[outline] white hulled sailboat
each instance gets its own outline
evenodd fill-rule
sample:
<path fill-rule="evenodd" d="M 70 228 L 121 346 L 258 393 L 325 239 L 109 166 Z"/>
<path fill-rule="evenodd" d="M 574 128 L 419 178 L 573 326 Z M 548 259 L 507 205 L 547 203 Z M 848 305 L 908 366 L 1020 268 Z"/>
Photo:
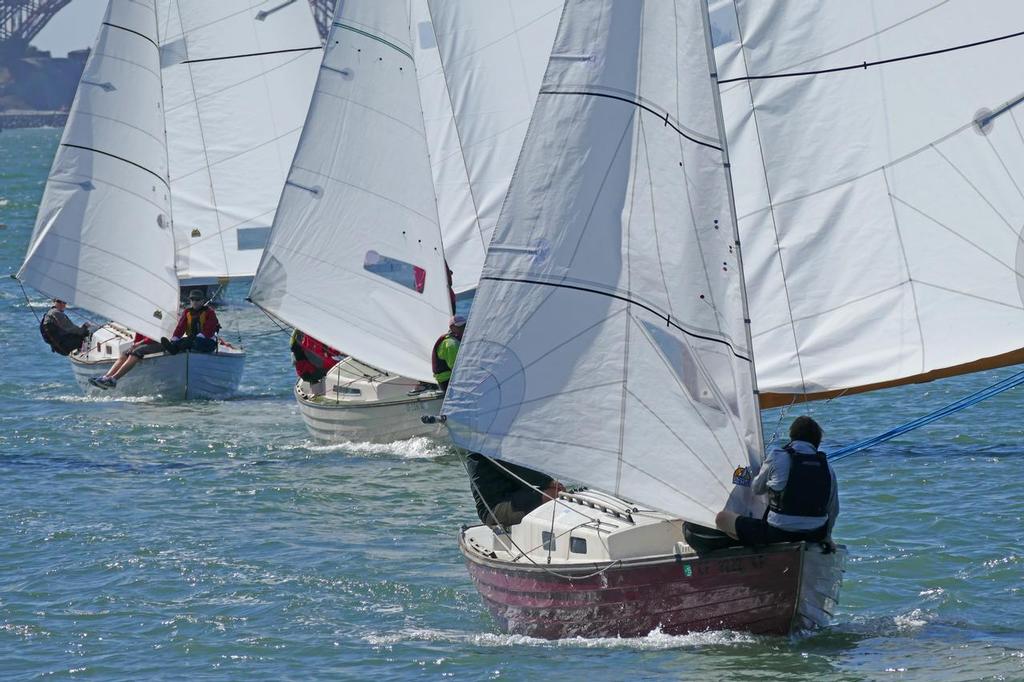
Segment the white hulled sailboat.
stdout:
<path fill-rule="evenodd" d="M 249 276 L 255 271 L 306 111 L 321 47 L 308 3 L 225 1 L 111 0 L 84 72 L 45 189 L 32 239 L 18 278 L 39 291 L 114 321 L 95 331 L 85 347 L 69 356 L 79 384 L 88 392 L 100 391 L 87 380 L 106 372 L 133 340 L 133 331 L 155 339 L 170 335 L 178 318 L 180 284 Z M 220 398 L 236 391 L 244 364 L 244 352 L 222 341 L 214 354 L 151 355 L 109 392 L 119 395 L 160 395 L 170 398 Z"/>
<path fill-rule="evenodd" d="M 353 1 L 342 3 L 333 24 L 310 112 L 281 202 L 271 239 L 253 285 L 251 300 L 268 312 L 349 355 L 315 385 L 297 380 L 294 393 L 311 434 L 320 441 L 387 441 L 439 432 L 436 427 L 422 424 L 420 416 L 438 414 L 442 395 L 438 390 L 416 391 L 420 383 L 433 383 L 430 351 L 452 314 L 446 267 L 454 271 L 453 291 L 461 293 L 475 288 L 486 247 L 524 136 L 558 14 L 554 0 L 530 0 L 511 7 L 503 3 L 437 3 L 428 7 L 426 0 Z"/>

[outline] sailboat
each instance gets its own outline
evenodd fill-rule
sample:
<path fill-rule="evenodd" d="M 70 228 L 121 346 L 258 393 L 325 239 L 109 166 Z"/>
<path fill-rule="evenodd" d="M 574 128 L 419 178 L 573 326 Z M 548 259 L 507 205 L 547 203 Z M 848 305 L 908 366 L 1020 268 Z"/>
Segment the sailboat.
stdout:
<path fill-rule="evenodd" d="M 79 85 L 44 192 L 29 249 L 17 278 L 39 291 L 111 320 L 69 356 L 78 384 L 90 394 L 101 391 L 87 380 L 107 372 L 138 333 L 154 339 L 170 335 L 178 318 L 180 286 L 254 275 L 308 104 L 321 45 L 308 3 L 227 1 L 111 0 Z M 221 339 L 217 352 L 150 355 L 108 393 L 118 395 L 158 395 L 174 399 L 227 397 L 237 390 L 244 364 L 245 352 Z"/>
<path fill-rule="evenodd" d="M 554 33 L 560 3 L 553 0 L 532 0 L 516 3 L 440 3 L 430 8 L 425 0 L 352 1 L 341 3 L 331 29 L 310 112 L 249 299 L 272 315 L 349 355 L 317 383 L 296 381 L 294 394 L 311 435 L 321 442 L 356 441 L 387 442 L 420 435 L 445 435 L 437 426 L 422 424 L 421 416 L 438 414 L 443 393 L 422 387 L 433 383 L 430 355 L 435 340 L 446 331 L 453 311 L 451 295 L 475 289 L 486 247 L 517 158 Z"/>
<path fill-rule="evenodd" d="M 471 577 L 498 623 L 509 632 L 546 638 L 644 635 L 659 627 L 667 635 L 705 629 L 736 629 L 773 634 L 826 623 L 838 599 L 846 549 L 828 553 L 818 544 L 796 543 L 699 553 L 686 543 L 683 521 L 714 527 L 715 514 L 724 509 L 759 517 L 764 503 L 733 482 L 734 469 L 760 464 L 763 450 L 755 368 L 744 279 L 706 4 L 692 1 L 625 2 L 567 1 L 524 147 L 486 259 L 474 307 L 442 412 L 456 446 L 589 485 L 546 502 L 506 532 L 481 525 L 463 529 L 458 541 Z"/>

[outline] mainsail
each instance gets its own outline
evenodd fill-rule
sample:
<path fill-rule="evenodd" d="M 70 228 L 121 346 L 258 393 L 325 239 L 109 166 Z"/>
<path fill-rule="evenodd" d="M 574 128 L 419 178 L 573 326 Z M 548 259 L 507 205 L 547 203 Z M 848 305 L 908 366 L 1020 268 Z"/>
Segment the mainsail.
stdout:
<path fill-rule="evenodd" d="M 521 0 L 511 3 L 489 1 L 429 0 L 429 12 L 437 48 L 433 53 L 423 50 L 423 56 L 441 59 L 443 87 L 423 88 L 424 112 L 428 113 L 428 103 L 442 94 L 449 99 L 449 116 L 454 111 L 454 125 L 448 128 L 439 149 L 432 148 L 441 227 L 448 261 L 454 273 L 454 291 L 461 292 L 476 287 L 486 250 L 498 218 L 527 129 L 560 17 L 563 0 Z M 417 25 L 422 39 L 431 26 Z M 424 73 L 421 53 L 417 53 L 417 68 Z M 431 132 L 428 118 L 428 138 Z"/>
<path fill-rule="evenodd" d="M 322 52 L 318 33 L 308 1 L 254 3 L 249 0 L 169 0 L 158 4 L 161 57 L 178 276 L 183 279 L 252 276 L 256 271 L 307 110 Z"/>
<path fill-rule="evenodd" d="M 752 313 L 752 333 L 763 407 L 951 375 L 1024 361 L 1024 135 L 1024 80 L 1014 75 L 1024 43 L 1024 5 L 1010 0 L 980 4 L 961 0 L 867 3 L 833 0 L 811 3 L 736 0 L 716 7 L 716 22 L 731 29 L 733 39 L 718 47 L 718 61 Z"/>
<path fill-rule="evenodd" d="M 703 2 L 567 2 L 516 172 L 491 243 L 469 325 L 443 410 L 454 440 L 460 446 L 592 485 L 707 525 L 725 505 L 745 512 L 753 502 L 731 482 L 734 467 L 760 462 L 762 445 L 744 310 L 742 275 L 720 130 L 709 42 L 692 38 L 707 34 Z"/>
<path fill-rule="evenodd" d="M 253 301 L 274 315 L 373 366 L 416 379 L 432 381 L 429 355 L 431 342 L 446 329 L 451 312 L 444 259 L 410 37 L 410 14 L 407 0 L 345 0 L 330 32 L 311 106 L 274 222 L 274 227 L 250 293 Z"/>
<path fill-rule="evenodd" d="M 156 339 L 173 329 L 178 302 L 178 279 L 174 268 L 170 189 L 168 180 L 155 1 L 110 2 L 97 41 L 88 59 L 45 188 L 29 250 L 17 277 L 32 288 L 120 322 Z"/>

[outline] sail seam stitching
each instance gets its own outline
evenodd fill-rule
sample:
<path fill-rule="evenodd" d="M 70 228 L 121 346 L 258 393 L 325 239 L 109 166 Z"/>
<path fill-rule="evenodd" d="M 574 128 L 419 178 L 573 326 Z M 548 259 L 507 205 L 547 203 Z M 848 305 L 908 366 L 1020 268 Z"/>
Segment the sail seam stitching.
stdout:
<path fill-rule="evenodd" d="M 734 356 L 743 361 L 750 362 L 750 358 L 738 352 L 729 341 L 722 339 L 696 333 L 685 328 L 673 321 L 670 315 L 661 312 L 652 307 L 630 297 L 597 289 L 575 285 L 523 278 L 503 277 L 487 275 L 481 277 L 481 280 L 499 281 L 516 283 L 531 284 L 567 289 L 596 294 L 623 301 L 640 307 L 665 321 L 668 325 L 689 336 L 721 344 L 729 349 Z"/>
<path fill-rule="evenodd" d="M 924 372 L 926 367 L 925 354 L 925 341 L 913 275 L 911 273 L 907 254 L 897 213 L 895 209 L 895 198 L 891 190 L 886 169 L 882 168 L 882 176 L 889 201 L 889 205 L 898 242 L 905 268 L 914 306 L 915 318 L 917 324 L 921 353 L 921 371 Z"/>
<path fill-rule="evenodd" d="M 112 153 L 86 146 L 69 143 L 61 143 L 61 147 L 69 147 L 92 152 L 122 161 L 148 173 L 159 179 L 163 184 L 169 187 L 167 180 L 152 170 L 138 163 Z"/>
<path fill-rule="evenodd" d="M 788 73 L 761 75 L 749 75 L 720 80 L 719 84 L 727 84 L 736 82 L 785 78 L 820 75 L 860 69 L 865 70 L 870 67 L 883 65 L 932 56 L 981 46 L 1024 36 L 1024 31 L 1017 32 L 983 40 L 929 51 L 872 61 L 863 61 L 859 64 L 855 64 L 831 68 Z"/>

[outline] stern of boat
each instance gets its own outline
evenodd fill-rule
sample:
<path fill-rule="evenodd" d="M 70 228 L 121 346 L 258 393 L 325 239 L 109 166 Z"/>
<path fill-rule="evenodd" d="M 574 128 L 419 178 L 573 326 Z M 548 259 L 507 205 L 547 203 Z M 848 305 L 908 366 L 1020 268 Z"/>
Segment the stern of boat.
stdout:
<path fill-rule="evenodd" d="M 297 381 L 294 392 L 304 421 L 311 435 L 318 441 L 324 443 L 353 442 L 371 442 L 386 443 L 419 436 L 446 438 L 447 434 L 441 425 L 422 424 L 421 416 L 435 416 L 439 413 L 444 394 L 438 390 L 416 392 L 419 381 L 378 370 L 349 356 L 334 367 L 322 381 L 313 385 L 301 380 Z"/>

